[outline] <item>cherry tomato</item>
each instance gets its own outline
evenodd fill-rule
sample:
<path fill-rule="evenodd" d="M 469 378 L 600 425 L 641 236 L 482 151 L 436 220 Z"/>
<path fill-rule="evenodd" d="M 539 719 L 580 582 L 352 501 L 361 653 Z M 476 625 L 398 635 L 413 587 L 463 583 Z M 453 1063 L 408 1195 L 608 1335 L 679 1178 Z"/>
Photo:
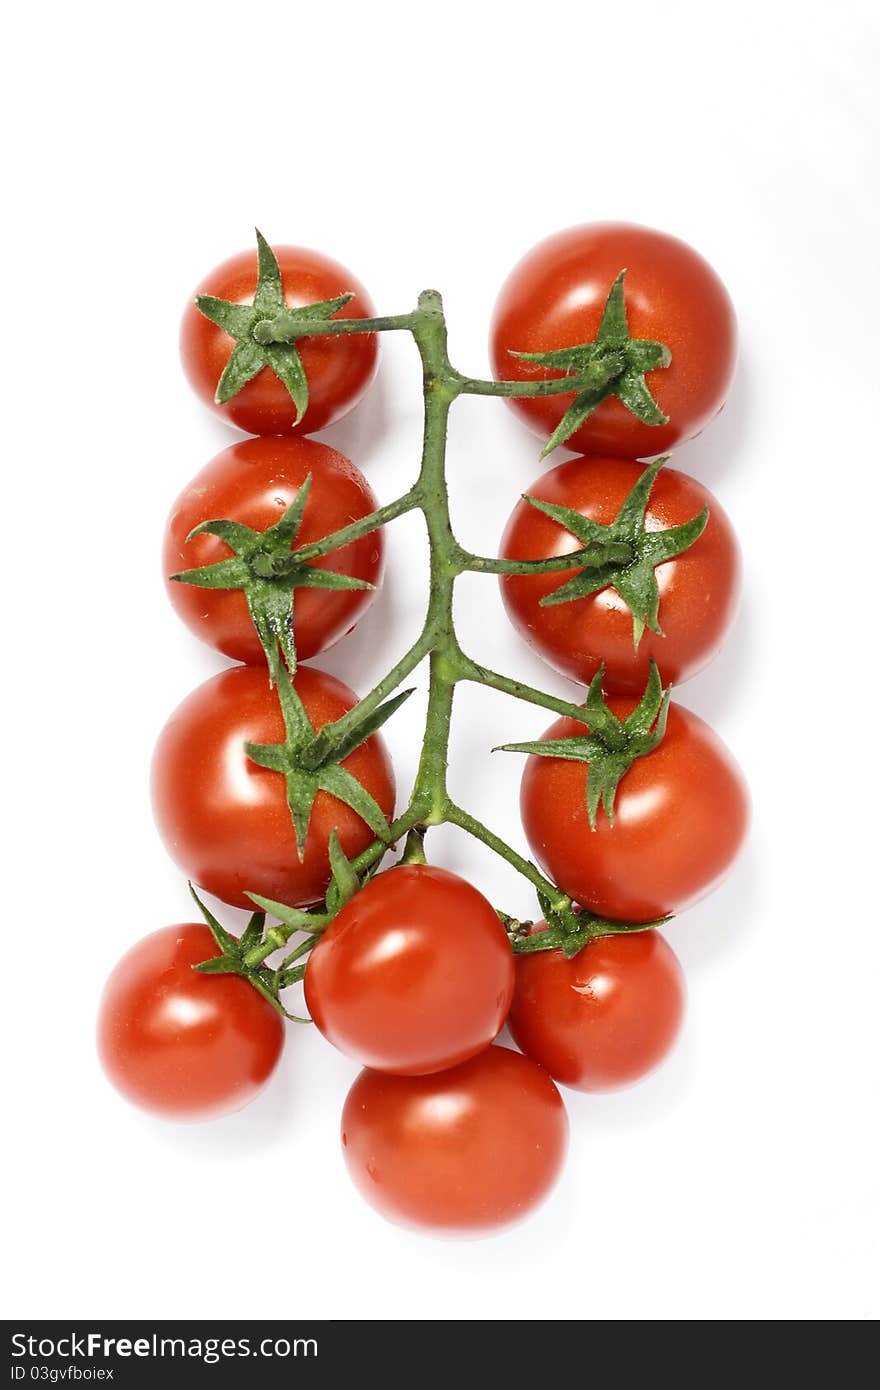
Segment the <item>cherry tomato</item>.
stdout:
<path fill-rule="evenodd" d="M 513 269 L 496 302 L 491 337 L 493 366 L 496 378 L 526 382 L 560 375 L 511 355 L 515 352 L 545 352 L 594 340 L 613 280 L 625 269 L 625 298 L 630 336 L 662 342 L 671 351 L 671 365 L 647 373 L 648 388 L 670 422 L 656 426 L 643 423 L 615 398 L 606 399 L 567 442 L 571 449 L 639 459 L 661 453 L 699 433 L 723 406 L 733 377 L 736 354 L 736 322 L 730 298 L 716 273 L 698 253 L 679 239 L 646 227 L 622 223 L 596 223 L 570 228 L 541 242 Z M 510 405 L 538 435 L 548 438 L 574 399 L 574 393 L 532 400 L 511 399 Z"/>
<path fill-rule="evenodd" d="M 216 404 L 214 393 L 236 341 L 207 318 L 191 300 L 183 314 L 180 343 L 183 368 L 196 395 L 238 428 L 253 434 L 314 433 L 341 417 L 356 404 L 373 378 L 377 360 L 376 335 L 321 336 L 299 340 L 300 356 L 309 387 L 309 406 L 301 422 L 285 385 L 266 367 L 225 404 Z M 273 248 L 280 268 L 285 301 L 291 309 L 353 293 L 353 297 L 337 316 L 348 318 L 373 318 L 375 310 L 365 289 L 346 267 L 315 251 L 290 246 Z M 257 286 L 257 254 L 255 250 L 238 253 L 212 270 L 199 285 L 194 295 L 209 295 L 235 303 L 251 304 Z"/>
<path fill-rule="evenodd" d="M 581 1091 L 607 1091 L 631 1084 L 651 1072 L 671 1050 L 680 1029 L 685 1000 L 684 976 L 676 955 L 656 930 L 596 938 L 570 960 L 558 949 L 521 954 L 517 958 L 516 989 L 509 1023 L 512 1036 L 523 1052 L 544 1067 L 557 1081 Z M 546 930 L 543 922 L 535 930 Z"/>
<path fill-rule="evenodd" d="M 501 577 L 502 597 L 511 620 L 528 642 L 556 669 L 588 684 L 602 663 L 606 666 L 605 689 L 634 694 L 644 691 L 651 659 L 656 660 L 664 684 L 683 682 L 701 670 L 716 654 L 733 619 L 740 589 L 740 558 L 736 538 L 728 518 L 714 497 L 696 481 L 673 469 L 663 468 L 653 484 L 645 516 L 645 530 L 649 532 L 680 526 L 709 507 L 709 520 L 701 536 L 686 550 L 654 569 L 660 596 L 659 623 L 663 636 L 646 628 L 635 646 L 632 613 L 613 587 L 571 601 L 541 606 L 540 600 L 557 589 L 577 572 Z M 604 525 L 612 523 L 643 470 L 641 464 L 614 458 L 578 457 L 549 470 L 529 491 L 530 496 L 568 508 Z M 577 550 L 582 545 L 566 528 L 524 500 L 515 507 L 502 540 L 501 555 L 511 559 L 547 559 Z"/>
<path fill-rule="evenodd" d="M 313 1020 L 330 1042 L 368 1067 L 404 1075 L 420 1075 L 455 1066 L 488 1046 L 504 1025 L 514 986 L 514 962 L 507 936 L 492 905 L 470 884 L 446 870 L 425 865 L 400 865 L 375 877 L 347 903 L 309 956 L 304 995 Z"/>
<path fill-rule="evenodd" d="M 286 735 L 276 692 L 270 689 L 266 668 L 233 667 L 208 680 L 187 697 L 170 718 L 158 740 L 153 762 L 152 784 L 155 819 L 169 853 L 186 875 L 212 894 L 237 907 L 253 907 L 245 889 L 296 906 L 320 901 L 330 880 L 328 842 L 334 827 L 347 857 L 354 858 L 374 840 L 374 834 L 353 809 L 321 790 L 315 799 L 302 862 L 298 857 L 294 830 L 286 798 L 286 780 L 282 774 L 257 765 L 245 753 L 244 742 L 281 743 Z M 354 693 L 335 678 L 315 668 L 300 666 L 294 684 L 315 730 L 343 715 L 357 702 Z M 382 740 L 374 734 L 342 763 L 369 791 L 387 817 L 394 807 L 394 775 Z"/>
<path fill-rule="evenodd" d="M 560 1094 L 548 1074 L 529 1059 L 506 1048 L 492 1046 L 458 1067 L 421 1077 L 401 1077 L 364 1069 L 350 1090 L 342 1115 L 342 1142 L 345 1160 L 354 1182 L 368 1203 L 388 1219 L 403 1225 L 449 1234 L 487 1231 L 516 1221 L 534 1209 L 554 1186 L 567 1148 L 568 1122 Z"/>
<path fill-rule="evenodd" d="M 167 524 L 163 552 L 164 575 L 218 563 L 233 552 L 219 537 L 204 533 L 187 542 L 188 534 L 204 521 L 217 518 L 236 521 L 261 532 L 277 523 L 309 476 L 310 491 L 294 547 L 303 547 L 373 512 L 378 504 L 364 477 L 344 455 L 314 440 L 273 436 L 243 440 L 222 451 L 201 470 L 175 502 Z M 266 662 L 242 589 L 208 589 L 167 580 L 167 591 L 173 606 L 192 632 L 230 657 L 253 665 Z M 304 660 L 328 648 L 353 628 L 375 597 L 372 590 L 329 590 L 300 586 L 294 592 L 294 634 L 298 657 Z M 381 575 L 383 543 L 380 529 L 312 563 L 377 585 Z"/>
<path fill-rule="evenodd" d="M 200 975 L 192 966 L 220 954 L 208 928 L 201 924 L 187 923 L 157 930 L 134 945 L 114 968 L 103 991 L 98 1020 L 98 1046 L 101 1062 L 110 1081 L 127 1100 L 151 1113 L 178 1120 L 210 1119 L 238 1110 L 252 1100 L 274 1071 L 282 1050 L 284 1029 L 279 1013 L 242 978 L 228 974 Z"/>
<path fill-rule="evenodd" d="M 726 748 L 708 725 L 684 707 L 671 704 L 664 740 L 650 753 L 637 759 L 624 775 L 617 790 L 613 827 L 602 809 L 591 831 L 586 808 L 587 764 L 534 754 L 528 758 L 522 782 L 521 809 L 527 840 L 544 871 L 581 906 L 614 920 L 641 922 L 681 911 L 707 894 L 728 871 L 745 837 L 749 800 L 742 775 Z M 583 734 L 586 726 L 562 717 L 541 737 L 551 739 Z M 612 695 L 606 703 L 620 719 L 634 710 L 635 699 Z"/>

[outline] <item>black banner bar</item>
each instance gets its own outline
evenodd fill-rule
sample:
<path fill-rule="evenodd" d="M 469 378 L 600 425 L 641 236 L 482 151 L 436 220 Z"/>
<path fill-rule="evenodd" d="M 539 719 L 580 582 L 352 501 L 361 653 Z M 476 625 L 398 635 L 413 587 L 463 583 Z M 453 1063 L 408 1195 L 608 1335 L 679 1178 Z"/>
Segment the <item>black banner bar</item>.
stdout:
<path fill-rule="evenodd" d="M 97 1319 L 71 1321 L 5 1320 L 6 1367 L 0 1369 L 0 1387 L 58 1386 L 86 1390 L 107 1386 L 127 1390 L 161 1386 L 164 1378 L 193 1390 L 231 1386 L 254 1387 L 338 1385 L 340 1375 L 351 1374 L 351 1385 L 370 1383 L 375 1377 L 383 1385 L 419 1382 L 429 1370 L 432 1379 L 476 1371 L 487 1357 L 495 1385 L 506 1372 L 519 1381 L 534 1359 L 536 1371 L 546 1364 L 546 1342 L 537 1323 L 310 1320 L 230 1322 L 107 1320 Z M 573 1338 L 582 1336 L 578 1323 L 570 1324 Z"/>

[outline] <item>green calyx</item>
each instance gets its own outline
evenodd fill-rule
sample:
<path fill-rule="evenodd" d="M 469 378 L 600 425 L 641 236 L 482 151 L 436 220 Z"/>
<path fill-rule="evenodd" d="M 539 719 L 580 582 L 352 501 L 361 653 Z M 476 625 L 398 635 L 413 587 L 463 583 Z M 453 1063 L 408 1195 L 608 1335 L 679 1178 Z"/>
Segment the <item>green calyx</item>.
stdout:
<path fill-rule="evenodd" d="M 604 666 L 600 668 L 590 685 L 584 708 L 584 717 L 590 732 L 562 738 L 504 745 L 498 751 L 518 752 L 582 762 L 588 765 L 586 788 L 586 807 L 591 830 L 595 830 L 600 804 L 604 809 L 610 825 L 614 825 L 614 803 L 620 781 L 635 761 L 653 751 L 661 742 L 665 734 L 671 690 L 663 691 L 657 664 L 652 661 L 646 689 L 637 707 L 623 719 L 618 718 L 607 705 L 602 688 Z"/>
<path fill-rule="evenodd" d="M 590 520 L 577 511 L 530 496 L 524 497 L 528 503 L 562 525 L 586 547 L 590 547 L 596 554 L 588 566 L 540 600 L 540 606 L 551 606 L 586 597 L 609 587 L 613 587 L 630 610 L 633 621 L 633 643 L 638 646 L 646 627 L 656 634 L 663 635 L 659 622 L 660 595 L 654 568 L 690 548 L 705 530 L 709 516 L 708 506 L 688 522 L 660 531 L 646 531 L 645 526 L 646 509 L 656 478 L 668 455 L 656 460 L 647 467 L 623 503 L 614 521 L 606 525 Z"/>
<path fill-rule="evenodd" d="M 285 302 L 280 270 L 275 253 L 257 229 L 258 265 L 257 287 L 252 305 L 243 305 L 208 295 L 198 295 L 194 303 L 203 315 L 235 339 L 235 345 L 217 384 L 215 399 L 218 404 L 226 403 L 238 393 L 244 385 L 265 368 L 272 370 L 286 388 L 296 409 L 298 421 L 303 419 L 308 405 L 308 384 L 296 340 L 274 341 L 265 328 L 282 313 L 286 320 L 302 320 L 305 328 L 309 321 L 328 320 L 348 303 L 353 295 L 349 294 L 290 310 Z"/>
<path fill-rule="evenodd" d="M 338 912 L 370 877 L 370 871 L 359 877 L 341 847 L 337 832 L 333 830 L 329 840 L 331 879 L 324 902 L 319 908 L 296 909 L 255 894 L 248 894 L 258 906 L 240 939 L 228 933 L 199 897 L 191 883 L 189 889 L 221 953 L 193 967 L 202 974 L 235 974 L 247 980 L 267 1001 L 290 1021 L 307 1024 L 310 1020 L 290 1013 L 281 1002 L 280 992 L 304 978 L 306 966 L 302 959 L 311 949 Z M 264 963 L 268 954 L 287 945 L 291 937 L 298 934 L 303 938 L 274 969 Z M 276 917 L 281 926 L 265 928 L 267 911 Z"/>
<path fill-rule="evenodd" d="M 174 581 L 212 589 L 240 589 L 244 592 L 255 629 L 267 658 L 271 680 L 276 681 L 280 664 L 279 648 L 292 675 L 296 666 L 293 620 L 295 589 L 302 587 L 341 590 L 369 589 L 374 586 L 365 581 L 299 560 L 291 547 L 300 528 L 311 485 L 310 475 L 300 487 L 294 500 L 276 524 L 261 532 L 231 520 L 208 520 L 194 529 L 188 539 L 203 533 L 218 536 L 233 552 L 232 557 L 198 568 L 187 570 L 171 576 Z"/>
<path fill-rule="evenodd" d="M 236 938 L 226 930 L 197 894 L 191 882 L 189 890 L 221 954 L 193 966 L 201 974 L 234 974 L 246 980 L 277 1010 L 287 1019 L 294 1022 L 309 1022 L 288 1012 L 279 998 L 280 990 L 303 976 L 304 969 L 298 973 L 289 969 L 274 970 L 263 963 L 264 957 L 259 951 L 264 941 L 265 912 L 260 910 L 253 913 L 241 938 Z M 248 960 L 254 953 L 259 957 L 253 964 Z"/>
<path fill-rule="evenodd" d="M 330 833 L 328 848 L 331 879 L 323 902 L 315 907 L 299 909 L 254 893 L 247 893 L 263 914 L 270 913 L 279 920 L 280 928 L 272 927 L 265 934 L 264 941 L 252 943 L 253 958 L 260 961 L 265 955 L 265 945 L 274 948 L 286 945 L 291 936 L 299 933 L 307 938 L 282 964 L 285 971 L 290 972 L 294 961 L 309 950 L 342 908 L 373 875 L 376 869 L 370 868 L 359 875 L 341 847 L 336 829 Z M 284 983 L 292 983 L 304 975 L 304 966 L 298 966 Z M 251 963 L 247 958 L 245 964 Z"/>
<path fill-rule="evenodd" d="M 532 934 L 533 922 L 511 922 L 507 928 L 514 954 L 528 954 L 550 950 L 559 949 L 567 959 L 573 958 L 591 942 L 601 937 L 652 930 L 665 924 L 670 918 L 663 918 L 637 923 L 624 922 L 601 917 L 584 910 L 578 910 L 571 906 L 561 911 L 557 910 L 546 896 L 539 893 L 539 903 L 547 923 L 547 931 Z"/>
<path fill-rule="evenodd" d="M 285 668 L 279 663 L 276 677 L 278 696 L 285 727 L 285 740 L 278 744 L 247 743 L 244 747 L 249 758 L 258 765 L 281 774 L 286 778 L 287 801 L 295 831 L 299 857 L 302 861 L 314 801 L 319 791 L 324 791 L 346 804 L 359 815 L 380 840 L 387 840 L 389 827 L 379 805 L 357 778 L 340 764 L 386 721 L 413 691 L 407 690 L 399 693 L 369 714 L 349 726 L 344 739 L 337 740 L 326 753 Z"/>
<path fill-rule="evenodd" d="M 576 397 L 542 450 L 541 458 L 568 440 L 605 399 L 615 395 L 632 414 L 647 425 L 663 425 L 668 419 L 655 402 L 645 378 L 647 371 L 670 366 L 671 353 L 664 344 L 649 339 L 633 339 L 629 334 L 624 293 L 625 270 L 621 270 L 611 287 L 594 341 L 570 347 L 544 352 L 513 352 L 513 356 L 540 366 L 570 374 Z"/>

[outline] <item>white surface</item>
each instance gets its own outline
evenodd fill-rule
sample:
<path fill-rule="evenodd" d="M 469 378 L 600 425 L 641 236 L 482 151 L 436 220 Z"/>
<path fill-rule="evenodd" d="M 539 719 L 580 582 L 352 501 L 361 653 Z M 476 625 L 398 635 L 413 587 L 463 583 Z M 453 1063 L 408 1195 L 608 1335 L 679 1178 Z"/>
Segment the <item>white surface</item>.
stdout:
<path fill-rule="evenodd" d="M 56 3 L 14 12 L 2 94 L 8 151 L 4 354 L 17 382 L 4 391 L 5 682 L 6 1077 L 7 1315 L 592 1318 L 863 1318 L 877 1315 L 877 949 L 874 748 L 859 722 L 876 720 L 877 286 L 877 24 L 867 3 L 740 3 L 727 14 L 701 4 L 446 4 L 431 33 L 423 6 L 384 4 L 325 6 L 191 4 L 155 11 Z M 668 932 L 689 974 L 690 1008 L 684 1041 L 662 1074 L 633 1091 L 601 1099 L 570 1096 L 573 1139 L 565 1180 L 541 1216 L 501 1238 L 461 1246 L 412 1237 L 382 1223 L 351 1189 L 338 1151 L 337 1116 L 354 1068 L 309 1030 L 292 1031 L 280 1075 L 251 1110 L 204 1128 L 167 1128 L 128 1109 L 102 1081 L 92 1047 L 94 1003 L 110 965 L 136 937 L 191 914 L 185 887 L 152 829 L 146 779 L 153 740 L 174 703 L 222 662 L 185 632 L 165 603 L 158 571 L 160 532 L 173 495 L 233 435 L 191 396 L 176 362 L 177 317 L 203 271 L 250 241 L 254 222 L 272 239 L 318 246 L 353 267 L 385 313 L 406 309 L 427 284 L 445 291 L 454 360 L 473 372 L 487 369 L 486 328 L 497 287 L 517 257 L 548 231 L 601 216 L 642 220 L 692 240 L 726 279 L 741 317 L 742 364 L 727 412 L 675 461 L 715 489 L 740 531 L 747 565 L 744 610 L 722 657 L 680 695 L 719 729 L 747 769 L 756 808 L 752 841 L 728 885 Z M 536 474 L 535 443 L 501 403 L 462 400 L 450 432 L 455 514 L 464 541 L 490 551 L 518 494 Z M 397 494 L 415 466 L 420 407 L 413 349 L 402 337 L 386 342 L 380 380 L 359 411 L 325 435 L 363 466 L 383 500 Z M 521 844 L 515 807 L 520 760 L 487 754 L 491 743 L 537 735 L 546 717 L 499 695 L 465 691 L 457 713 L 452 780 L 457 795 Z M 402 577 L 420 528 L 411 518 L 393 527 L 387 588 L 367 621 L 324 664 L 363 691 L 414 631 L 423 598 Z M 470 579 L 459 609 L 465 640 L 493 664 L 564 691 L 507 628 L 492 580 Z M 442 831 L 431 852 L 525 914 L 530 895 L 482 849 Z M 414 698 L 391 734 L 402 789 L 413 770 L 420 713 Z"/>

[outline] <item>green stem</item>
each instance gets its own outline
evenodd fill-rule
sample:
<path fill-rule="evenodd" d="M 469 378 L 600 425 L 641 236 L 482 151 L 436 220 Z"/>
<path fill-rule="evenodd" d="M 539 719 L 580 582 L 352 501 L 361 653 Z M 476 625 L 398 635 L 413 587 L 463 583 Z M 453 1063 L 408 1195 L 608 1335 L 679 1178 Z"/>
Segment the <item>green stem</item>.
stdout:
<path fill-rule="evenodd" d="M 538 870 L 536 866 L 521 855 L 481 822 L 455 803 L 447 802 L 445 819 L 449 823 L 457 826 L 484 844 L 516 869 L 535 886 L 537 890 L 548 898 L 555 911 L 564 912 L 571 908 L 571 899 L 560 890 Z"/>
<path fill-rule="evenodd" d="M 281 963 L 279 967 L 279 971 L 285 971 L 289 969 L 297 959 L 308 953 L 312 948 L 315 942 L 320 935 L 324 928 L 320 931 L 307 934 L 303 942 L 287 955 Z M 250 961 L 246 958 L 246 964 L 250 965 Z"/>
<path fill-rule="evenodd" d="M 376 839 L 351 862 L 356 872 L 360 874 L 372 868 L 384 855 L 392 847 L 412 829 L 418 825 L 420 818 L 418 808 L 410 804 L 402 814 L 391 825 L 386 839 Z"/>
<path fill-rule="evenodd" d="M 419 809 L 419 823 L 426 826 L 442 824 L 447 818 L 448 797 L 446 785 L 448 750 L 455 683 L 455 678 L 441 673 L 443 657 L 435 648 L 430 657 L 429 697 L 422 751 L 412 795 L 413 805 Z"/>
<path fill-rule="evenodd" d="M 291 313 L 283 313 L 256 323 L 252 331 L 254 339 L 262 346 L 293 343 L 304 337 L 343 336 L 405 330 L 417 337 L 423 321 L 421 308 L 408 314 L 358 319 L 333 318 L 308 320 Z M 486 396 L 536 398 L 577 393 L 585 389 L 599 390 L 621 374 L 624 364 L 619 355 L 611 354 L 587 368 L 588 379 L 574 385 L 570 376 L 529 381 L 501 381 L 471 377 L 457 372 L 447 360 L 443 375 L 448 386 L 454 387 L 454 393 Z M 433 290 L 425 295 L 435 295 L 438 302 L 440 298 Z"/>
<path fill-rule="evenodd" d="M 418 311 L 409 314 L 361 319 L 339 319 L 335 318 L 306 320 L 291 313 L 280 313 L 272 318 L 257 322 L 252 330 L 254 339 L 263 346 L 275 344 L 290 344 L 304 337 L 351 335 L 403 330 L 414 331 L 418 318 Z"/>
<path fill-rule="evenodd" d="M 395 519 L 419 507 L 421 501 L 417 486 L 401 497 L 352 523 L 318 540 L 291 552 L 291 567 L 319 558 L 380 528 Z"/>
<path fill-rule="evenodd" d="M 596 546 L 582 549 L 565 555 L 552 557 L 544 560 L 520 560 L 477 556 L 469 552 L 462 552 L 459 561 L 462 571 L 485 573 L 519 575 L 540 574 L 595 567 L 611 563 L 626 562 L 632 558 L 632 546 L 622 542 L 609 544 L 598 542 Z"/>
<path fill-rule="evenodd" d="M 261 944 L 251 949 L 243 958 L 243 965 L 249 970 L 255 970 L 275 951 L 286 945 L 290 938 L 303 930 L 305 939 L 281 964 L 280 970 L 287 968 L 294 960 L 310 951 L 326 926 L 326 921 L 320 928 L 313 931 L 289 927 L 282 924 L 273 927 Z"/>
<path fill-rule="evenodd" d="M 453 622 L 454 582 L 459 572 L 457 564 L 458 546 L 452 530 L 445 472 L 446 441 L 449 409 L 456 395 L 447 354 L 445 323 L 440 296 L 432 291 L 421 296 L 419 304 L 424 316 L 413 333 L 423 364 L 424 427 L 421 467 L 417 486 L 421 493 L 429 542 L 431 583 L 426 628 L 431 635 L 428 706 L 422 752 L 411 799 L 422 824 L 440 824 L 445 820 L 447 803 L 446 776 L 452 710 L 458 667 L 459 649 Z"/>
<path fill-rule="evenodd" d="M 399 862 L 408 865 L 423 865 L 427 863 L 424 847 L 424 842 L 426 827 L 422 826 L 415 826 L 407 835 L 404 851 Z"/>
<path fill-rule="evenodd" d="M 586 725 L 588 721 L 583 707 L 561 699 L 516 680 L 493 671 L 477 663 L 470 657 L 463 655 L 463 662 L 460 679 L 478 683 L 507 694 L 519 700 L 545 708 L 560 715 L 569 717 Z"/>
<path fill-rule="evenodd" d="M 397 689 L 406 677 L 431 651 L 434 639 L 431 621 L 427 621 L 415 642 L 396 664 L 347 714 L 330 724 L 325 725 L 309 750 L 313 765 L 317 766 L 335 743 L 348 735 L 354 727 L 366 718 L 390 695 Z"/>
<path fill-rule="evenodd" d="M 452 371 L 459 393 L 485 396 L 531 398 L 549 397 L 564 394 L 579 394 L 585 390 L 600 391 L 622 374 L 625 364 L 621 354 L 611 353 L 582 369 L 578 382 L 573 384 L 571 376 L 530 381 L 498 381 L 464 376 Z"/>
<path fill-rule="evenodd" d="M 276 974 L 277 988 L 283 989 L 304 979 L 307 963 L 304 963 L 298 966 L 287 969 L 279 970 Z M 308 1022 L 309 1020 L 298 1019 L 294 1016 L 290 1016 L 293 1021 L 304 1022 Z"/>

